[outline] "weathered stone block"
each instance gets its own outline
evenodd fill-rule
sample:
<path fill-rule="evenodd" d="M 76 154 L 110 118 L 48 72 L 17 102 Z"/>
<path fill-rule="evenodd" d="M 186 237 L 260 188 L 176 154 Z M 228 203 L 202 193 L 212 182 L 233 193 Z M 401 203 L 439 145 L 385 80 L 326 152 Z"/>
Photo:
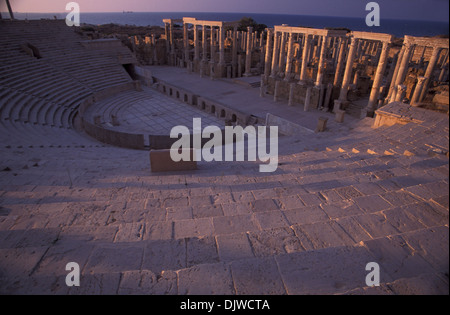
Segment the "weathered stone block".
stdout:
<path fill-rule="evenodd" d="M 194 150 L 190 149 L 190 161 L 184 161 L 174 162 L 172 159 L 170 154 L 171 150 L 150 150 L 150 163 L 152 172 L 167 172 L 178 171 L 197 170 L 197 163 L 194 159 L 194 154 L 195 154 Z"/>

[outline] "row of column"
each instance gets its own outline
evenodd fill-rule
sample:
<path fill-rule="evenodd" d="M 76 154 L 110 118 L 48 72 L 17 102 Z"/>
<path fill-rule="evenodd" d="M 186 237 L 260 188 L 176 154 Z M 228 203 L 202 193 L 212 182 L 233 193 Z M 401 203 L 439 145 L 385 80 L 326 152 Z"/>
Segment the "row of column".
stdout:
<path fill-rule="evenodd" d="M 319 36 L 318 41 L 318 45 L 314 45 L 314 39 L 312 35 L 306 34 L 301 35 L 293 32 L 276 32 L 272 29 L 267 29 L 267 35 L 264 76 L 275 78 L 281 74 L 286 82 L 292 78 L 294 55 L 294 43 L 298 41 L 299 49 L 296 51 L 299 58 L 301 52 L 301 63 L 299 77 L 299 83 L 304 84 L 307 80 L 307 70 L 310 60 L 315 57 L 318 62 L 318 68 L 315 80 L 315 86 L 319 86 L 323 84 L 325 65 L 329 55 L 336 62 L 333 62 L 336 68 L 336 81 L 341 77 L 341 73 L 347 40 L 345 38 L 325 36 Z M 332 48 L 332 53 L 328 55 L 328 48 Z"/>
<path fill-rule="evenodd" d="M 193 61 L 205 64 L 209 61 L 211 64 L 215 63 L 214 58 L 216 51 L 216 41 L 219 45 L 219 65 L 223 67 L 226 63 L 225 58 L 225 26 L 218 26 L 203 24 L 193 24 L 194 40 L 194 54 Z M 233 26 L 233 30 L 229 32 L 232 41 L 231 64 L 235 70 L 238 64 L 238 53 L 239 47 L 238 38 L 245 39 L 245 42 L 241 43 L 245 51 L 245 71 L 244 76 L 251 76 L 252 49 L 258 44 L 257 34 L 253 33 L 253 29 L 249 27 L 245 36 L 243 31 L 240 37 L 237 30 L 237 26 Z M 186 63 L 190 61 L 189 28 L 190 23 L 183 23 L 183 59 Z M 175 46 L 173 32 L 173 23 L 166 23 L 166 31 L 167 51 L 171 54 L 175 54 Z M 210 42 L 210 57 L 208 61 L 208 38 Z M 263 37 L 260 35 L 259 43 L 263 43 Z M 199 34 L 200 30 L 202 33 L 201 37 Z"/>
<path fill-rule="evenodd" d="M 416 45 L 406 42 L 401 49 L 390 86 L 388 95 L 387 102 L 391 102 L 399 100 L 401 101 L 402 90 L 406 89 L 403 84 L 406 78 L 414 49 Z M 428 91 L 435 70 L 438 63 L 441 52 L 443 48 L 438 46 L 432 48 L 433 49 L 430 60 L 423 76 L 418 77 L 414 93 L 411 100 L 411 104 L 415 105 L 423 101 Z M 442 69 L 445 69 L 445 58 L 441 70 L 440 81 L 443 72 Z M 425 51 L 424 47 L 423 53 Z M 448 55 L 448 48 L 447 53 Z"/>

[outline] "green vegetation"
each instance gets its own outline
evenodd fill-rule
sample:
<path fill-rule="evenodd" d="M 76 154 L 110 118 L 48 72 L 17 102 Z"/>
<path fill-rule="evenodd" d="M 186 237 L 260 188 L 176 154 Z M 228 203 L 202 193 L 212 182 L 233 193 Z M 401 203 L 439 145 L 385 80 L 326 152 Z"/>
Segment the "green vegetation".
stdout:
<path fill-rule="evenodd" d="M 238 32 L 239 31 L 247 31 L 247 27 L 252 27 L 253 29 L 253 31 L 262 32 L 267 28 L 267 25 L 263 24 L 259 24 L 253 19 L 249 17 L 243 17 L 239 22 Z"/>

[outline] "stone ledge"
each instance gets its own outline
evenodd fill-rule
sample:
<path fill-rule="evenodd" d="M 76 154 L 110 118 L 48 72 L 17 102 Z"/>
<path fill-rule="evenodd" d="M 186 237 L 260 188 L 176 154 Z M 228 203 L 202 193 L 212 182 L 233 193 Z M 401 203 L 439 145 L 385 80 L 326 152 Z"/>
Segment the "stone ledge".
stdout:
<path fill-rule="evenodd" d="M 410 123 L 422 124 L 426 121 L 440 121 L 446 119 L 448 119 L 448 115 L 432 111 L 425 109 L 412 106 L 411 105 L 399 102 L 393 102 L 381 108 L 376 111 L 376 118 L 372 128 L 377 128 L 383 126 L 392 126 L 396 124 L 400 124 L 404 125 Z"/>

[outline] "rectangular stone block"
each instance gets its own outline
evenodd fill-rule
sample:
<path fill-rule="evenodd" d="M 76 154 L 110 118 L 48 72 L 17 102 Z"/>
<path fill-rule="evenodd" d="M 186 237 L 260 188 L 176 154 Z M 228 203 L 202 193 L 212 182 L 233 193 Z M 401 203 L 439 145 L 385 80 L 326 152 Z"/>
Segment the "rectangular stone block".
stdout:
<path fill-rule="evenodd" d="M 178 162 L 173 161 L 170 154 L 171 150 L 150 150 L 150 163 L 152 172 L 167 172 L 180 171 L 197 170 L 197 163 L 194 159 L 194 154 L 195 154 L 194 150 L 190 149 L 190 161 L 184 161 L 182 160 Z"/>
<path fill-rule="evenodd" d="M 317 127 L 316 132 L 322 132 L 326 130 L 326 126 L 328 121 L 328 118 L 322 117 L 320 117 L 318 122 L 318 126 Z"/>

